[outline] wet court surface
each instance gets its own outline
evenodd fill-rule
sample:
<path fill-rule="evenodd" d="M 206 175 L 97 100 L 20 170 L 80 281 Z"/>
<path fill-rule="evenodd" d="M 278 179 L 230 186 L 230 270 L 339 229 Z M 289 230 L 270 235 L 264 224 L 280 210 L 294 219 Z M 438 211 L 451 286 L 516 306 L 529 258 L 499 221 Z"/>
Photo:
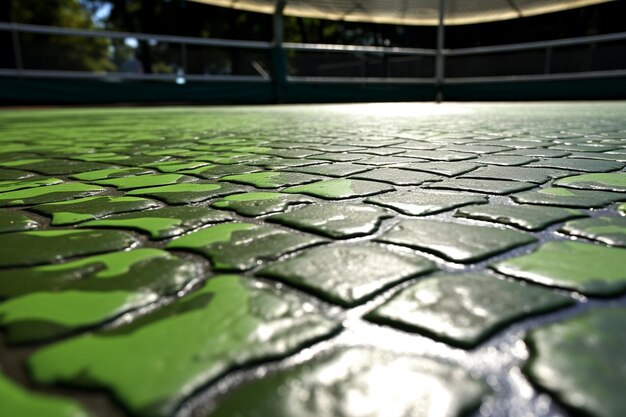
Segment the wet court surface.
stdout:
<path fill-rule="evenodd" d="M 626 373 L 626 102 L 607 103 L 497 104 L 378 104 L 364 105 L 4 111 L 0 113 L 0 399 L 0 415 L 62 417 L 103 416 L 216 416 L 335 417 L 574 416 L 614 417 L 626 415 L 623 385 Z"/>

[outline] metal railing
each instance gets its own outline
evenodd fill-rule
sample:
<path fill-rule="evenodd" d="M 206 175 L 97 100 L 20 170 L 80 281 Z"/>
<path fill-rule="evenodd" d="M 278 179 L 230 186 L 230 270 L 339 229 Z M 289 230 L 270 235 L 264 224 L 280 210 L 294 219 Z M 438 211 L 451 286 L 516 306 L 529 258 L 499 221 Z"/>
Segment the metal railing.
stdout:
<path fill-rule="evenodd" d="M 444 54 L 448 60 L 458 57 L 465 58 L 475 57 L 483 62 L 490 57 L 501 60 L 503 56 L 524 53 L 534 52 L 536 57 L 536 65 L 533 73 L 517 74 L 482 75 L 474 76 L 449 74 L 446 78 L 446 83 L 471 83 L 509 81 L 551 80 L 612 77 L 626 75 L 626 32 L 542 41 L 480 47 L 449 49 L 445 50 Z M 557 68 L 556 61 L 559 53 L 564 54 L 573 48 L 585 46 L 586 51 L 578 50 L 569 51 L 571 60 L 575 60 L 586 52 L 591 52 L 595 55 L 589 64 L 598 64 L 595 69 L 593 65 L 570 65 L 570 68 Z M 611 53 L 610 62 L 600 63 L 602 48 L 613 47 L 612 53 L 617 49 L 617 54 Z M 611 68 L 615 65 L 619 68 Z"/>
<path fill-rule="evenodd" d="M 9 36 L 13 51 L 12 65 L 5 62 L 0 69 L 0 75 L 28 77 L 91 78 L 170 81 L 181 83 L 188 81 L 227 81 L 272 82 L 272 54 L 278 46 L 270 42 L 186 37 L 97 30 L 77 29 L 0 22 L 0 35 Z M 626 32 L 604 35 L 493 46 L 441 50 L 439 55 L 445 60 L 442 83 L 470 83 L 608 77 L 626 75 Z M 436 49 L 295 43 L 280 43 L 281 56 L 286 62 L 285 82 L 428 83 L 436 83 Z M 101 68 L 83 68 L 78 63 L 72 68 L 63 68 L 64 63 L 39 62 L 29 55 L 30 48 L 42 47 L 35 38 L 42 35 L 51 38 L 102 39 L 98 52 L 105 57 Z M 146 56 L 151 56 L 152 67 L 146 68 Z M 575 58 L 585 56 L 584 62 Z"/>
<path fill-rule="evenodd" d="M 251 68 L 255 68 L 256 75 L 219 74 L 215 73 L 193 74 L 188 71 L 189 49 L 194 46 L 226 49 L 270 51 L 271 47 L 271 42 L 188 37 L 124 32 L 68 28 L 0 22 L 0 32 L 9 32 L 12 37 L 14 68 L 0 68 L 0 75 L 16 75 L 27 77 L 92 78 L 98 78 L 173 81 L 178 82 L 182 80 L 199 81 L 269 81 L 268 72 L 254 62 L 250 62 Z M 175 63 L 175 70 L 169 73 L 135 72 L 124 70 L 98 70 L 88 71 L 45 68 L 30 68 L 25 59 L 23 40 L 22 34 L 45 35 L 53 37 L 78 37 L 91 39 L 95 38 L 109 40 L 129 41 L 138 45 L 133 49 L 138 49 L 139 42 L 144 42 L 150 46 L 161 44 L 172 46 L 177 49 L 178 55 Z"/>

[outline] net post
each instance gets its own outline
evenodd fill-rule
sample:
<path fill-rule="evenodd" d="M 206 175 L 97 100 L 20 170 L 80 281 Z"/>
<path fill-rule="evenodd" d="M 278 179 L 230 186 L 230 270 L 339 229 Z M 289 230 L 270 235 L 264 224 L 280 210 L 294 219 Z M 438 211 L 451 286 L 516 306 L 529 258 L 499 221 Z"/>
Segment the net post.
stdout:
<path fill-rule="evenodd" d="M 284 17 L 283 13 L 286 5 L 286 0 L 277 0 L 275 10 L 273 17 L 273 35 L 271 55 L 272 65 L 272 70 L 271 74 L 274 94 L 274 101 L 278 103 L 282 102 L 284 97 L 284 91 L 286 87 L 287 81 L 286 58 L 283 46 L 284 32 Z"/>
<path fill-rule="evenodd" d="M 445 80 L 445 66 L 444 47 L 445 25 L 445 0 L 439 0 L 439 6 L 437 34 L 437 43 L 436 54 L 435 73 L 436 101 L 439 102 L 443 101 L 443 87 Z"/>

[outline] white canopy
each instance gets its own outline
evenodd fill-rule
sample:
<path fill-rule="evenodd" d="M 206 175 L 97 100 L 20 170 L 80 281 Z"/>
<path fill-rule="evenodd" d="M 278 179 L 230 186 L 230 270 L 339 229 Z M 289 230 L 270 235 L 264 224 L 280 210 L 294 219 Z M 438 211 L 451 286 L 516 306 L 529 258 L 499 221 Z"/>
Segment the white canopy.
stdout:
<path fill-rule="evenodd" d="M 284 15 L 359 22 L 416 25 L 438 25 L 439 0 L 287 0 Z M 445 0 L 445 25 L 458 25 L 502 20 L 548 13 L 606 2 L 615 0 Z M 277 0 L 191 0 L 214 5 L 263 13 L 273 13 L 276 7 Z"/>

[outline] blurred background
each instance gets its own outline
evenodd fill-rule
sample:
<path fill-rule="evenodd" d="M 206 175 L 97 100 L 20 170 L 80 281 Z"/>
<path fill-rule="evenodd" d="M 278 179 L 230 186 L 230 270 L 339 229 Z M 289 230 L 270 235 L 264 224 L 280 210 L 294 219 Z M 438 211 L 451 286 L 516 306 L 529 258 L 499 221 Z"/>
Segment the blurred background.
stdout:
<path fill-rule="evenodd" d="M 355 22 L 284 15 L 277 4 L 272 13 L 259 13 L 183 0 L 5 0 L 0 3 L 0 99 L 1 105 L 32 104 L 148 103 L 240 103 L 465 100 L 626 99 L 626 1 L 610 1 L 554 12 L 467 24 L 447 23 L 442 34 L 436 24 L 416 25 Z"/>

